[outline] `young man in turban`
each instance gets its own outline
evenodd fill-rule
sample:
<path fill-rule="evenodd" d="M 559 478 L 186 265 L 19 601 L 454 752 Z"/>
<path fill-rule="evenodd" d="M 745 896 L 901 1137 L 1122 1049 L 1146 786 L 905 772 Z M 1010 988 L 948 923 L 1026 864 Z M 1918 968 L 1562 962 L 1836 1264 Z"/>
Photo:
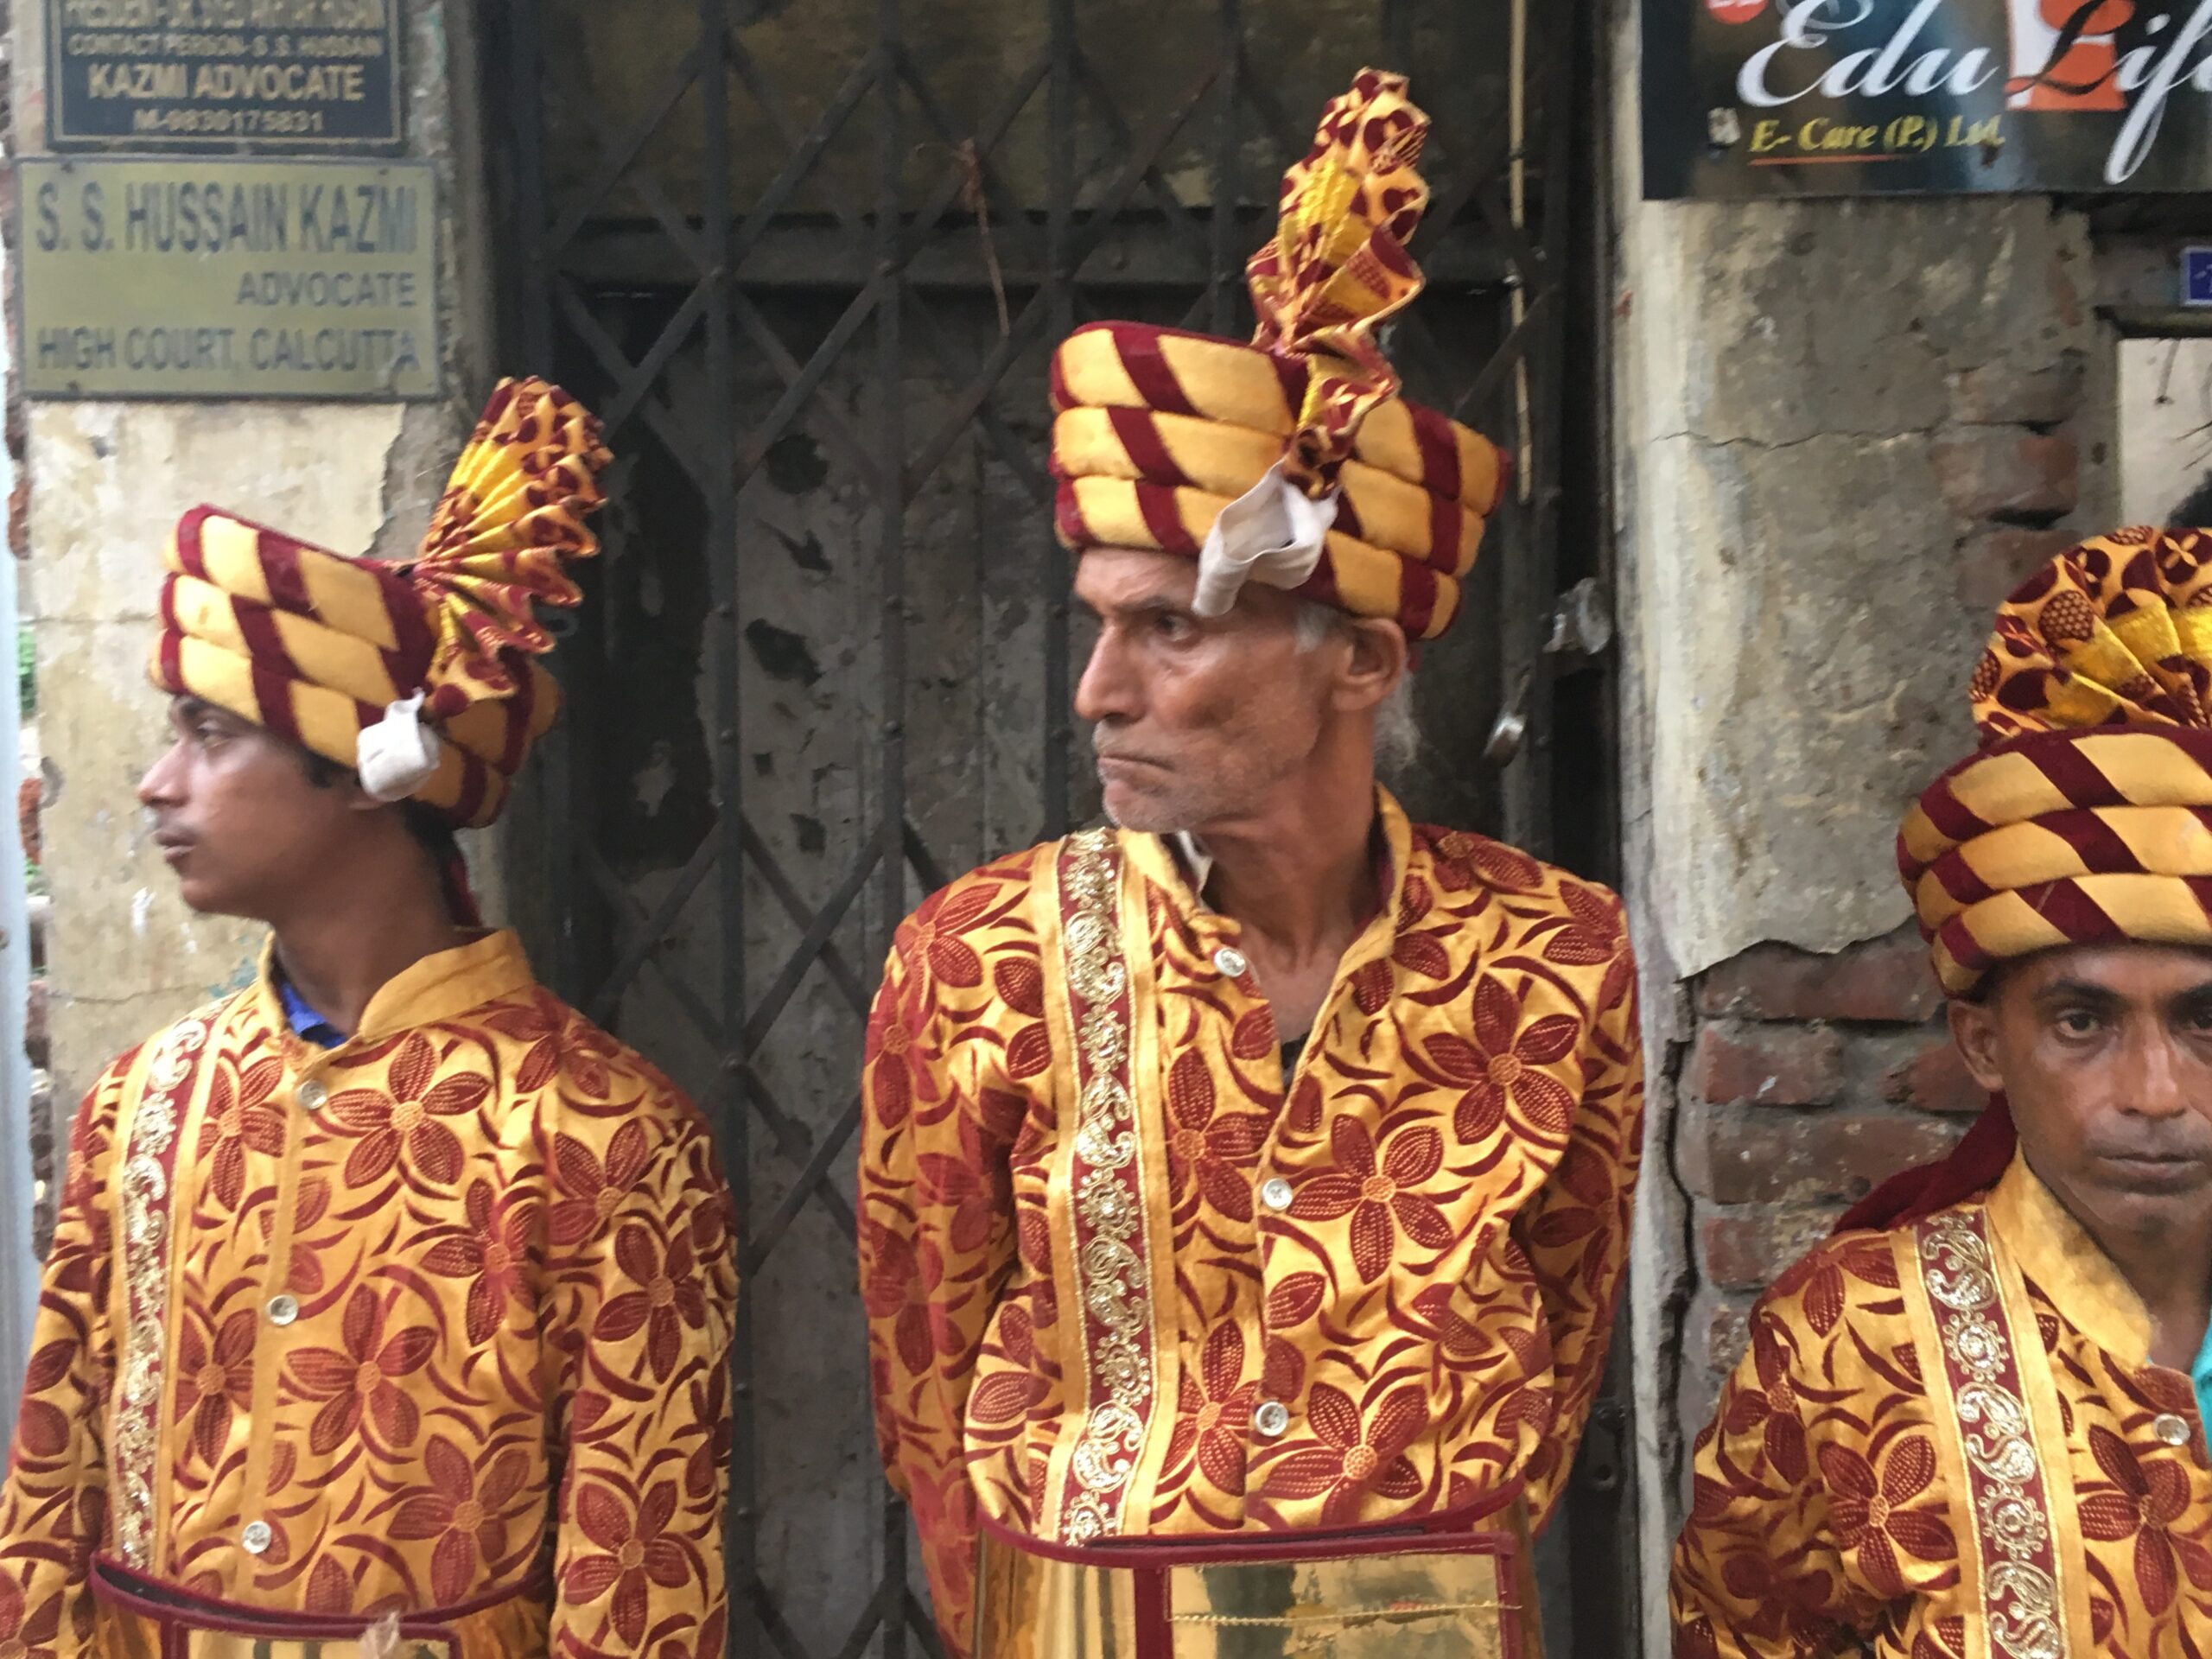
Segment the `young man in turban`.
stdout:
<path fill-rule="evenodd" d="M 451 838 L 454 825 L 488 823 L 556 702 L 532 603 L 577 601 L 563 563 L 596 550 L 582 517 L 598 500 L 598 423 L 556 387 L 503 385 L 464 454 L 418 556 L 398 565 L 343 557 L 206 506 L 184 515 L 169 549 L 154 678 L 171 696 L 172 743 L 140 785 L 156 836 L 193 907 L 267 921 L 273 934 L 256 982 L 114 1061 L 79 1109 L 0 1516 L 0 1647 L 63 1659 L 279 1659 L 719 1654 L 722 1639 L 723 1369 L 734 1296 L 726 1190 L 699 1116 L 668 1080 L 537 986 L 514 935 L 481 928 Z"/>
<path fill-rule="evenodd" d="M 2093 541 L 2056 561 L 2006 601 L 1970 690 L 1983 747 L 1932 785 L 1902 830 L 1899 860 L 1950 1005 L 1953 1037 L 1992 1102 L 1951 1158 L 1880 1187 L 1762 1299 L 1751 1317 L 1751 1347 L 1697 1446 L 1694 1510 L 1675 1554 L 1672 1604 L 1682 1659 L 1870 1655 L 1878 1659 L 2195 1659 L 2212 1633 L 2212 1466 L 2189 1373 L 2212 1310 L 2212 533 L 2134 530 Z"/>
<path fill-rule="evenodd" d="M 1403 399 L 1372 334 L 1421 285 L 1404 246 L 1427 198 L 1414 166 L 1426 124 L 1398 77 L 1369 73 L 1328 111 L 1313 152 L 1286 179 L 1280 235 L 1250 266 L 1261 327 L 1252 346 L 1120 322 L 1079 330 L 1054 361 L 1058 523 L 1101 632 L 1077 692 L 1115 824 L 1000 860 L 931 899 L 900 929 L 868 1031 L 861 1256 L 881 1451 L 893 1484 L 912 1502 L 947 1646 L 988 1659 L 1104 1652 L 1162 1659 L 1225 1625 L 1291 1632 L 1314 1654 L 1537 1653 L 1526 1538 L 1554 1510 L 1600 1375 L 1624 1262 L 1641 1124 L 1641 1072 L 1629 951 L 1613 897 L 1483 837 L 1414 825 L 1375 781 L 1378 726 L 1403 688 L 1410 646 L 1450 623 L 1503 467 L 1483 438 Z"/>

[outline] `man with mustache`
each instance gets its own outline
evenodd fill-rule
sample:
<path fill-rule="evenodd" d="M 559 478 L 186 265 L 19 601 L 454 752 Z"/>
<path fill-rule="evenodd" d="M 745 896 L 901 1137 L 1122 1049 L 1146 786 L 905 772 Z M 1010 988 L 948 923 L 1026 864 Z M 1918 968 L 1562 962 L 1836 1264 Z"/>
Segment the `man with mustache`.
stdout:
<path fill-rule="evenodd" d="M 1472 432 L 1404 401 L 1373 334 L 1421 286 L 1404 247 L 1427 198 L 1414 166 L 1426 123 L 1399 77 L 1368 71 L 1327 112 L 1312 152 L 1286 177 L 1280 233 L 1249 266 L 1261 330 L 1250 346 L 1125 322 L 1089 326 L 1062 344 L 1052 368 L 1058 526 L 1100 632 L 1077 691 L 1114 824 L 999 860 L 931 898 L 899 928 L 866 1044 L 861 1254 L 882 1458 L 918 1519 L 938 1618 L 950 1651 L 997 1659 L 1103 1652 L 1165 1659 L 1187 1630 L 1249 1629 L 1343 1656 L 1421 1650 L 1535 1656 L 1526 1538 L 1554 1510 L 1599 1381 L 1624 1262 L 1641 1128 L 1641 1067 L 1628 945 L 1613 896 L 1482 836 L 1414 825 L 1376 782 L 1376 752 L 1401 717 L 1412 644 L 1446 627 L 1504 476 L 1499 452 Z"/>
<path fill-rule="evenodd" d="M 193 908 L 267 921 L 272 936 L 255 982 L 115 1060 L 78 1113 L 0 1518 L 0 1652 L 118 1659 L 500 1659 L 628 1653 L 700 1659 L 721 1652 L 726 1600 L 721 1560 L 728 1344 L 735 1291 L 726 1190 L 700 1117 L 666 1078 L 537 985 L 515 935 L 480 925 L 453 833 L 497 816 L 515 769 L 556 713 L 537 605 L 578 601 L 566 563 L 596 551 L 583 516 L 601 501 L 599 423 L 557 387 L 503 384 L 464 452 L 417 556 L 400 564 L 343 557 L 206 505 L 185 514 L 168 548 L 153 677 L 171 696 L 172 743 L 139 786 L 159 843 Z"/>
<path fill-rule="evenodd" d="M 1867 1655 L 1881 1659 L 2005 1659 L 2016 1655 L 2177 1659 L 2201 1654 L 2212 1623 L 2212 1466 L 2190 1372 L 2212 1314 L 2212 532 L 2133 529 L 2094 540 L 2051 563 L 2006 601 L 1969 691 L 1983 747 L 1932 785 L 1902 829 L 1899 860 L 1949 1002 L 1950 1031 L 1991 1103 L 1950 1158 L 1879 1187 L 1764 1297 L 1751 1316 L 1751 1346 L 1697 1446 L 1694 1507 L 1676 1552 L 1671 1593 L 1681 1658 Z"/>

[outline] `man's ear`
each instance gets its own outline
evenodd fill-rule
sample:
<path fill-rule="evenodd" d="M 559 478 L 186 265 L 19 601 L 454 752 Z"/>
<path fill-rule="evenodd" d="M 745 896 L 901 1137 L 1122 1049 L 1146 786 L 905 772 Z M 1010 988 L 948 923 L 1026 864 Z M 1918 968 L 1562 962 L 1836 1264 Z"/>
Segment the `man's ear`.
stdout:
<path fill-rule="evenodd" d="M 1349 646 L 1338 679 L 1334 702 L 1338 710 L 1353 711 L 1377 707 L 1386 700 L 1408 671 L 1409 649 L 1404 632 L 1398 623 L 1389 619 L 1352 619 L 1344 630 Z"/>
<path fill-rule="evenodd" d="M 2002 1071 L 1999 1062 L 1999 1025 L 1996 993 L 1993 989 L 1977 1002 L 1954 999 L 1948 1006 L 1948 1019 L 1952 1036 L 1968 1071 L 1979 1086 L 1993 1094 L 2003 1088 Z"/>

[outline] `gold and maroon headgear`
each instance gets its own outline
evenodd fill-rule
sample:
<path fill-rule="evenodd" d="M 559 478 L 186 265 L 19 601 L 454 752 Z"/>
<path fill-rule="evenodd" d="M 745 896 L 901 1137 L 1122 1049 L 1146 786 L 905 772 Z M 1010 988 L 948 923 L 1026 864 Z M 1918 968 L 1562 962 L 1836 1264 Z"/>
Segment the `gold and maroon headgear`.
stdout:
<path fill-rule="evenodd" d="M 1108 321 L 1077 330 L 1055 353 L 1052 379 L 1058 534 L 1072 550 L 1106 546 L 1165 550 L 1198 559 L 1200 614 L 1225 613 L 1244 580 L 1258 580 L 1358 615 L 1396 619 L 1414 640 L 1439 636 L 1453 620 L 1488 518 L 1501 499 L 1509 467 L 1497 448 L 1471 429 L 1399 397 L 1400 380 L 1375 342 L 1376 328 L 1419 294 L 1424 278 L 1405 250 L 1429 198 L 1415 167 L 1429 122 L 1406 97 L 1406 78 L 1369 69 L 1325 111 L 1312 150 L 1284 175 L 1277 235 L 1249 261 L 1247 277 L 1260 324 L 1249 345 L 1149 325 Z"/>
<path fill-rule="evenodd" d="M 531 745 L 550 727 L 558 708 L 556 683 L 537 660 L 553 643 L 532 610 L 537 603 L 572 607 L 581 595 L 563 565 L 598 550 L 583 518 L 602 500 L 595 475 L 608 460 L 595 418 L 561 389 L 536 379 L 501 383 L 462 453 L 416 556 L 401 563 L 344 556 L 207 505 L 185 513 L 166 552 L 162 632 L 150 667 L 155 684 L 171 693 L 196 696 L 357 772 L 377 799 L 420 799 L 458 826 L 486 825 L 496 817 Z"/>
<path fill-rule="evenodd" d="M 2050 563 L 2006 600 L 1969 690 L 1984 747 L 1933 784 L 1905 821 L 1898 842 L 1900 867 L 1946 992 L 1968 995 L 1997 964 L 2064 944 L 2127 941 L 2212 946 L 2212 531 L 2133 528 L 2091 540 Z"/>
<path fill-rule="evenodd" d="M 2005 601 L 1968 690 L 1982 747 L 1931 785 L 1906 818 L 1897 843 L 1900 868 L 1946 994 L 1971 997 L 2000 964 L 2065 945 L 2131 942 L 2212 947 L 2212 531 L 2141 527 L 2094 538 L 2046 565 Z M 1845 1213 L 1837 1229 L 1901 1226 L 1990 1189 L 2005 1173 L 2018 1143 L 2007 1100 L 1999 1093 L 1947 1158 L 1896 1174 Z"/>

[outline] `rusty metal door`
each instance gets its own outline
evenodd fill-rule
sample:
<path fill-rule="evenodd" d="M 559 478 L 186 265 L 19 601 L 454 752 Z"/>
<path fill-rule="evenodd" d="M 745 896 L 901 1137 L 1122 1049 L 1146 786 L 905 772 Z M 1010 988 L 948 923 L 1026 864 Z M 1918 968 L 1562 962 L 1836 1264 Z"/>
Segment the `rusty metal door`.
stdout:
<path fill-rule="evenodd" d="M 1073 746 L 1069 561 L 1052 538 L 1044 370 L 1057 340 L 1093 316 L 1139 317 L 1237 335 L 1249 329 L 1242 264 L 1271 226 L 1275 183 L 1324 105 L 1366 62 L 1406 69 L 1436 125 L 1425 164 L 1434 202 L 1416 245 L 1430 289 L 1388 342 L 1414 396 L 1476 424 L 1516 454 L 1516 495 L 1492 527 L 1457 636 L 1428 652 L 1415 681 L 1425 749 L 1401 791 L 1419 815 L 1488 830 L 1603 875 L 1610 792 L 1601 595 L 1592 548 L 1603 543 L 1592 400 L 1565 397 L 1578 242 L 1592 227 L 1595 8 L 1532 0 L 1230 0 L 1169 9 L 1137 0 L 488 0 L 479 13 L 508 360 L 557 375 L 604 414 L 617 461 L 588 601 L 559 658 L 571 711 L 543 775 L 543 845 L 518 849 L 512 887 L 537 907 L 562 989 L 676 1074 L 714 1121 L 742 1213 L 729 1554 L 734 1653 L 801 1658 L 935 1651 L 905 1522 L 875 1465 L 853 1253 L 857 1061 L 867 1001 L 897 920 L 950 874 L 1090 817 L 1096 788 Z M 1560 1655 L 1634 1651 L 1618 1396 L 1608 1400 L 1544 1573 Z"/>

